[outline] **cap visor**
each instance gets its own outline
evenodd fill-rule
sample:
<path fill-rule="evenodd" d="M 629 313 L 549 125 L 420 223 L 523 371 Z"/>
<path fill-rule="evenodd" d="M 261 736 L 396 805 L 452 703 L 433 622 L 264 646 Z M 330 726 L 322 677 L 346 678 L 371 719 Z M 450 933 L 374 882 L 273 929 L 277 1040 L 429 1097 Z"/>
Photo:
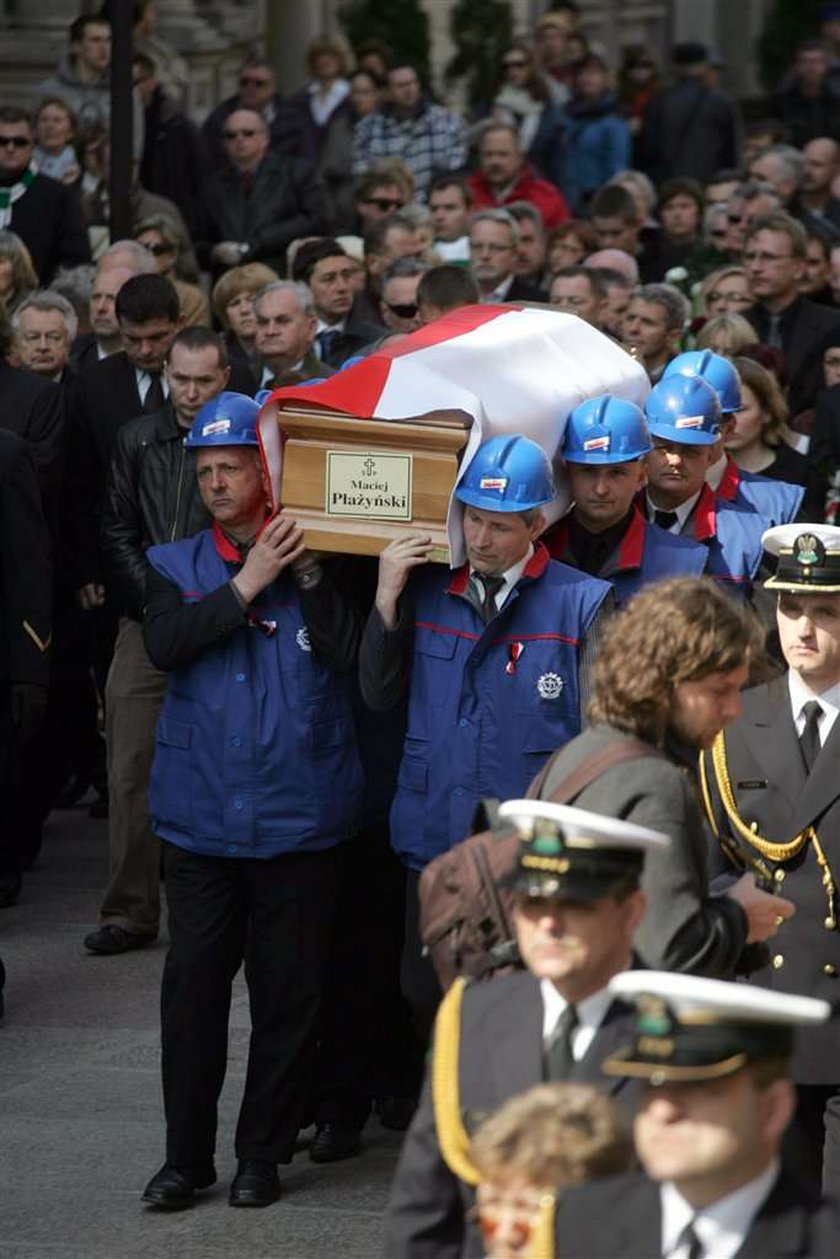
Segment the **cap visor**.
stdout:
<path fill-rule="evenodd" d="M 602 1071 L 608 1075 L 660 1081 L 689 1082 L 719 1079 L 736 1072 L 747 1064 L 748 1056 L 743 1052 L 716 1063 L 680 1066 L 673 1064 L 634 1060 L 630 1058 L 631 1049 L 616 1053 L 602 1063 Z"/>

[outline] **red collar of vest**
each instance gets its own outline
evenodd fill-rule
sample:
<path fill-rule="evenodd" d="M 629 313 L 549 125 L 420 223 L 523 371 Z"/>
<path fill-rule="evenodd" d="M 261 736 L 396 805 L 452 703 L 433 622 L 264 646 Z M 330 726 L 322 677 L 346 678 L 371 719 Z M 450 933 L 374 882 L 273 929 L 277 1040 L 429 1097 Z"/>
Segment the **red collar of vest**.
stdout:
<path fill-rule="evenodd" d="M 227 562 L 241 564 L 243 560 L 240 550 L 227 536 L 217 521 L 213 521 L 212 534 L 215 547 L 220 557 Z M 267 516 L 257 533 L 256 537 L 258 538 L 268 523 L 270 517 Z"/>
<path fill-rule="evenodd" d="M 740 485 L 741 477 L 740 470 L 732 457 L 727 454 L 726 459 L 726 467 L 721 481 L 716 493 L 723 500 L 729 502 L 735 499 Z"/>
<path fill-rule="evenodd" d="M 619 546 L 618 561 L 618 571 L 641 568 L 647 524 L 637 504 L 634 504 L 633 514 Z"/>
<path fill-rule="evenodd" d="M 694 510 L 694 536 L 697 541 L 705 542 L 714 537 L 716 533 L 716 497 L 715 493 L 708 484 L 704 484 Z"/>
<path fill-rule="evenodd" d="M 548 551 L 543 543 L 538 541 L 535 545 L 534 552 L 522 573 L 522 578 L 538 579 L 543 575 L 551 558 Z M 469 582 L 470 572 L 470 566 L 468 562 L 455 571 L 445 592 L 455 595 L 463 595 L 466 591 Z"/>

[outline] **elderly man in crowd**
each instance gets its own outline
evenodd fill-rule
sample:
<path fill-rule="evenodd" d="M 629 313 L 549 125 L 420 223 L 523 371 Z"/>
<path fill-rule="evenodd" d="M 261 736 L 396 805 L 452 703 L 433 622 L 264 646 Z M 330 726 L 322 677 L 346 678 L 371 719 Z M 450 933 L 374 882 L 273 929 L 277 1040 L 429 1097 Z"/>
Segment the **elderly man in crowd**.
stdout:
<path fill-rule="evenodd" d="M 255 345 L 262 362 L 261 388 L 274 389 L 333 373 L 314 355 L 313 346 L 318 322 L 310 289 L 300 281 L 278 281 L 266 286 L 255 295 L 253 301 L 256 323 Z"/>
<path fill-rule="evenodd" d="M 70 303 L 61 295 L 47 291 L 40 291 L 27 298 L 17 309 L 12 318 L 15 350 L 22 366 L 60 384 L 64 381 L 67 372 L 71 349 L 78 327 L 78 318 Z"/>

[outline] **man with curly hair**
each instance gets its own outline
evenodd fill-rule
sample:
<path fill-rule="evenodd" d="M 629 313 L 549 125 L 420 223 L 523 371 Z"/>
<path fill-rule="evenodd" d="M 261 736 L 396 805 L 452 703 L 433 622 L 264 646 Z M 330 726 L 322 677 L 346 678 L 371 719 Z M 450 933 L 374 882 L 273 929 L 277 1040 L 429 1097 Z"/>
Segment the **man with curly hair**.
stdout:
<path fill-rule="evenodd" d="M 752 613 L 707 578 L 679 577 L 647 585 L 611 622 L 604 634 L 592 674 L 588 727 L 556 753 L 540 785 L 539 798 L 551 800 L 553 791 L 586 762 L 620 740 L 637 740 L 650 746 L 650 754 L 606 770 L 569 802 L 576 806 L 643 825 L 671 836 L 669 850 L 651 855 L 642 881 L 651 907 L 635 938 L 635 946 L 647 965 L 726 979 L 749 967 L 756 954 L 745 953 L 746 946 L 764 942 L 793 911 L 791 903 L 759 890 L 752 874 L 745 874 L 722 895 L 708 894 L 708 835 L 694 781 L 698 753 L 712 744 L 720 730 L 738 718 L 751 664 L 761 652 L 762 633 Z"/>

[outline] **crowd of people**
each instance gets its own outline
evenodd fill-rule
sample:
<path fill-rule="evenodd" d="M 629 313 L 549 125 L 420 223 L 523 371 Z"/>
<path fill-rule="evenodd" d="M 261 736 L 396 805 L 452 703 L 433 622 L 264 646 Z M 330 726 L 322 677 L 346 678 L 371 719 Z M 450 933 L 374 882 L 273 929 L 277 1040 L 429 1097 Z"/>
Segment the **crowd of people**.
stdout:
<path fill-rule="evenodd" d="M 829 1253 L 835 1218 L 819 1191 L 840 1194 L 840 1038 L 828 1013 L 840 972 L 836 863 L 840 686 L 840 7 L 826 5 L 821 28 L 798 48 L 776 95 L 749 122 L 722 85 L 720 58 L 699 42 L 676 44 L 663 67 L 646 47 L 625 48 L 618 67 L 586 36 L 578 3 L 559 2 L 501 54 L 496 88 L 472 115 L 441 101 L 385 44 L 318 37 L 306 51 L 307 84 L 284 95 L 269 58 L 246 57 L 234 92 L 197 125 L 185 110 L 188 65 L 157 32 L 154 0 L 134 4 L 132 238 L 110 237 L 110 5 L 71 23 L 66 56 L 28 104 L 0 106 L 0 772 L 8 807 L 0 850 L 0 909 L 18 902 L 52 809 L 81 808 L 107 821 L 111 877 L 83 948 L 103 959 L 146 948 L 168 929 L 161 1009 L 166 1159 L 142 1195 L 151 1206 L 180 1209 L 212 1185 L 232 980 L 244 962 L 253 1018 L 248 1073 L 237 1129 L 232 1206 L 269 1206 L 306 1127 L 316 1164 L 358 1156 L 369 1115 L 406 1134 L 385 1229 L 392 1259 L 551 1254 L 555 1227 L 578 1259 L 655 1253 L 669 1259 Z M 375 558 L 315 553 L 290 513 L 268 509 L 258 417 L 273 390 L 321 382 L 462 308 L 486 304 L 558 311 L 571 346 L 584 326 L 633 358 L 645 388 L 637 400 L 593 389 L 566 417 L 556 452 L 515 431 L 483 442 L 454 490 L 467 561 L 455 571 L 434 562 L 432 537 L 404 531 Z M 519 844 L 490 899 L 508 909 L 509 939 L 487 941 L 484 971 L 515 960 L 515 973 L 453 986 L 432 967 L 434 872 L 478 825 Z M 635 1106 L 635 1146 L 624 1121 Z"/>

